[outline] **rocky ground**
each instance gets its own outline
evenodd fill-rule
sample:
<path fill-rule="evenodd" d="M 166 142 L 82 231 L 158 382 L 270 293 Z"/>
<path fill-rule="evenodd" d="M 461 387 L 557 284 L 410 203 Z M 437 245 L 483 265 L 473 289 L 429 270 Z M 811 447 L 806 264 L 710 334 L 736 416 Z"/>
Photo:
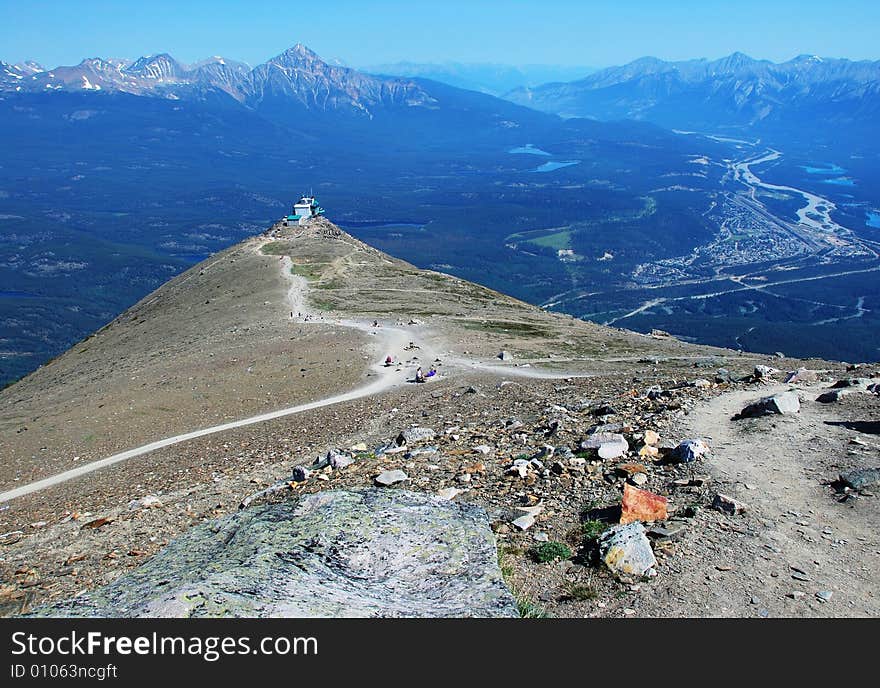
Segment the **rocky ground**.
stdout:
<path fill-rule="evenodd" d="M 0 505 L 0 598 L 7 614 L 62 600 L 111 582 L 150 559 L 181 534 L 210 519 L 330 489 L 413 490 L 484 508 L 495 533 L 500 566 L 524 616 L 876 616 L 880 610 L 872 584 L 880 572 L 877 502 L 871 487 L 879 466 L 877 371 L 811 361 L 791 379 L 801 362 L 778 358 L 748 356 L 601 328 L 538 312 L 499 295 L 477 294 L 478 287 L 427 275 L 398 263 L 380 285 L 371 249 L 335 243 L 295 253 L 290 246 L 275 247 L 300 267 L 322 299 L 353 299 L 363 273 L 376 290 L 402 290 L 407 283 L 437 310 L 412 332 L 437 343 L 439 379 L 424 385 L 401 384 L 379 394 L 169 447 Z M 360 341 L 355 331 L 350 338 L 325 339 L 323 355 L 330 361 Z M 401 301 L 391 316 L 350 303 L 351 312 L 395 321 L 405 315 Z M 776 399 L 737 417 L 746 407 L 767 395 Z M 494 355 L 503 348 L 514 360 L 503 365 Z M 530 372 L 544 371 L 558 378 L 529 377 Z M 458 295 L 452 307 L 442 289 Z"/>
<path fill-rule="evenodd" d="M 375 416 L 372 432 L 355 431 L 305 455 L 270 431 L 270 446 L 287 449 L 274 461 L 266 446 L 245 440 L 214 447 L 210 479 L 186 490 L 140 488 L 129 493 L 131 504 L 67 514 L 55 523 L 33 522 L 2 539 L 8 611 L 41 601 L 62 599 L 117 578 L 194 524 L 237 510 L 243 500 L 252 507 L 325 490 L 383 485 L 387 490 L 417 490 L 484 507 L 495 530 L 502 569 L 526 615 L 577 616 L 875 616 L 880 610 L 872 584 L 880 568 L 876 501 L 868 486 L 850 490 L 838 475 L 879 465 L 875 421 L 880 404 L 878 396 L 860 389 L 828 404 L 815 401 L 836 378 L 787 386 L 766 380 L 715 383 L 715 370 L 694 370 L 707 376 L 650 385 L 638 383 L 612 394 L 611 380 L 505 380 L 487 376 L 467 387 L 445 380 L 418 396 L 402 395 L 391 408 Z M 626 485 L 667 497 L 668 518 L 644 524 L 656 563 L 643 577 L 613 569 L 597 551 L 596 536 L 621 521 L 621 500 Z M 803 400 L 797 413 L 732 420 L 749 402 L 792 387 Z M 681 440 L 700 438 L 709 450 L 688 464 L 674 451 Z M 712 505 L 719 492 L 744 505 L 744 513 L 729 513 Z M 581 449 L 595 437 L 604 439 L 591 449 Z M 646 436 L 658 450 L 644 450 Z"/>

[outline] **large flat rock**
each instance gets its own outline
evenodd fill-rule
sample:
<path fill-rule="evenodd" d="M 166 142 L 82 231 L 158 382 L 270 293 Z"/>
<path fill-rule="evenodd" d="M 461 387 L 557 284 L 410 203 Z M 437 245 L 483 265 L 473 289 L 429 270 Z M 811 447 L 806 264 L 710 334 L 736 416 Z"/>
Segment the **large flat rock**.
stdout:
<path fill-rule="evenodd" d="M 485 512 L 478 507 L 402 490 L 367 489 L 354 491 L 327 491 L 284 503 L 263 505 L 201 524 L 176 539 L 151 560 L 108 585 L 71 600 L 38 609 L 35 615 L 62 617 L 518 617 L 516 603 L 504 583 L 497 562 L 496 544 Z"/>

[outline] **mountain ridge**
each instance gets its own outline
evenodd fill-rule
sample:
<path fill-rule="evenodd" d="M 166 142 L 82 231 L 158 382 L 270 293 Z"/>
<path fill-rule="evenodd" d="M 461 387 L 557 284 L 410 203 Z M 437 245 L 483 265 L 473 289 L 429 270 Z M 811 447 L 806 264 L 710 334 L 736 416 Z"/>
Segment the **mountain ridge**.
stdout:
<path fill-rule="evenodd" d="M 304 45 L 298 44 L 252 68 L 243 63 L 216 56 L 190 65 L 183 64 L 167 53 L 141 57 L 131 63 L 95 57 L 82 60 L 79 64 L 46 69 L 33 62 L 31 67 L 0 62 L 0 92 L 100 91 L 177 99 L 189 97 L 203 89 L 216 89 L 249 106 L 258 107 L 266 100 L 276 97 L 291 98 L 311 109 L 340 110 L 370 117 L 375 107 L 433 107 L 436 102 L 426 91 L 411 80 L 400 78 L 380 78 L 343 66 L 329 64 Z"/>
<path fill-rule="evenodd" d="M 545 84 L 534 88 L 513 90 L 503 96 L 513 102 L 567 117 L 583 117 L 606 120 L 623 119 L 645 120 L 669 128 L 697 128 L 710 131 L 733 127 L 741 129 L 781 129 L 789 125 L 805 132 L 818 130 L 829 121 L 868 128 L 880 109 L 880 61 L 823 58 L 812 55 L 801 55 L 781 63 L 758 59 L 738 52 L 716 60 L 698 59 L 679 61 L 666 61 L 651 57 L 643 57 L 624 65 L 601 70 L 577 81 Z"/>

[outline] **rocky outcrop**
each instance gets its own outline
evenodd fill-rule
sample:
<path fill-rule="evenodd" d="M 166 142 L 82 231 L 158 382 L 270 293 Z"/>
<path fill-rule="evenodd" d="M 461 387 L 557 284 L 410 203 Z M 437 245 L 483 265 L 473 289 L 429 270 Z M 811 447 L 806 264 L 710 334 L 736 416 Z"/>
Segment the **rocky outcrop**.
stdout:
<path fill-rule="evenodd" d="M 64 602 L 36 610 L 35 615 L 56 617 L 518 617 L 516 602 L 504 584 L 497 562 L 496 544 L 485 513 L 480 507 L 438 499 L 429 495 L 399 490 L 363 489 L 312 494 L 295 501 L 264 505 L 204 523 L 176 539 L 150 561 L 108 585 Z"/>

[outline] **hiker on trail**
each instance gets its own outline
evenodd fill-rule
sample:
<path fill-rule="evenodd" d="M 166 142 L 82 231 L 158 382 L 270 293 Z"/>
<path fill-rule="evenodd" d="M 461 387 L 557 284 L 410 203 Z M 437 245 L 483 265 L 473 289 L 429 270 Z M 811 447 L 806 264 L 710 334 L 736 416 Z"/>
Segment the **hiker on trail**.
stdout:
<path fill-rule="evenodd" d="M 425 381 L 424 374 L 423 376 L 422 368 L 419 366 L 416 371 L 415 378 L 416 383 L 421 383 Z"/>
<path fill-rule="evenodd" d="M 389 367 L 394 364 L 393 363 L 393 357 L 390 355 L 388 355 L 385 360 L 385 367 Z"/>

